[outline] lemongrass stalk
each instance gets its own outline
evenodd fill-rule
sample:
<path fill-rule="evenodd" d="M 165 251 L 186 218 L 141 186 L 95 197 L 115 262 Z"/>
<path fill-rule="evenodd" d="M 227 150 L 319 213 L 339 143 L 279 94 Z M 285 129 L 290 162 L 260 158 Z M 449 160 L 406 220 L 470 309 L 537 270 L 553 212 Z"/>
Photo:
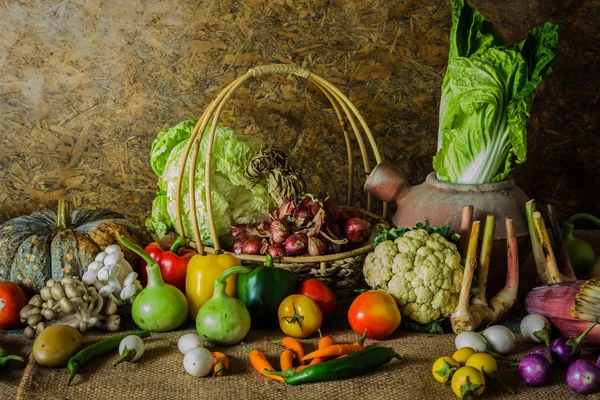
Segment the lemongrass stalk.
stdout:
<path fill-rule="evenodd" d="M 549 283 L 559 283 L 573 280 L 562 275 L 559 270 L 553 251 L 545 224 L 544 220 L 540 212 L 536 211 L 532 216 L 533 221 L 536 231 L 543 253 L 545 259 L 545 263 L 551 282 Z"/>
<path fill-rule="evenodd" d="M 526 203 L 526 211 L 528 226 L 532 248 L 532 252 L 534 256 L 536 266 L 537 278 L 539 284 L 551 284 L 552 281 L 548 273 L 548 269 L 541 244 L 533 221 L 533 213 L 536 212 L 536 205 L 535 200 L 532 199 Z"/>
<path fill-rule="evenodd" d="M 514 222 L 511 218 L 506 218 L 507 254 L 507 270 L 506 285 L 490 302 L 491 316 L 490 320 L 485 322 L 495 322 L 501 318 L 516 302 L 519 283 L 519 262 L 517 238 L 514 226 Z"/>
<path fill-rule="evenodd" d="M 562 268 L 560 268 L 560 272 L 568 278 L 575 280 L 576 278 L 570 259 L 570 258 L 563 241 L 559 224 L 554 207 L 551 204 L 547 205 L 547 209 L 550 225 L 552 232 L 556 249 L 557 249 L 558 253 L 562 266 Z"/>
<path fill-rule="evenodd" d="M 476 255 L 477 257 L 480 225 L 480 221 L 474 221 L 471 226 L 469 243 L 466 258 L 466 260 L 461 289 L 459 300 L 455 311 L 451 317 L 452 326 L 455 333 L 458 329 L 466 330 L 471 330 L 469 304 L 472 282 L 477 262 Z"/>
<path fill-rule="evenodd" d="M 459 234 L 461 235 L 460 244 L 461 250 L 461 254 L 466 254 L 468 250 L 469 239 L 470 235 L 470 231 L 472 223 L 474 205 L 467 205 L 462 208 L 461 222 Z"/>
<path fill-rule="evenodd" d="M 487 306 L 488 304 L 486 293 L 490 262 L 494 237 L 496 218 L 492 215 L 487 215 L 483 236 L 478 269 L 477 268 L 478 289 L 478 293 L 472 301 L 472 304 L 479 304 Z"/>

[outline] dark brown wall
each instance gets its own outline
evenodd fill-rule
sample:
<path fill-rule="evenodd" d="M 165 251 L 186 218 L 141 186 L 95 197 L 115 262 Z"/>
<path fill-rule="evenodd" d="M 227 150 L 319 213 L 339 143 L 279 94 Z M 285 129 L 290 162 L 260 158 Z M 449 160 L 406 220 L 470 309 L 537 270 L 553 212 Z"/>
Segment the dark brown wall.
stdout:
<path fill-rule="evenodd" d="M 9 217 L 49 204 L 60 197 L 69 196 L 78 204 L 111 207 L 141 220 L 149 213 L 157 180 L 149 166 L 149 148 L 158 130 L 198 115 L 223 86 L 250 67 L 270 63 L 292 62 L 304 65 L 339 86 L 363 112 L 385 156 L 419 182 L 431 169 L 431 158 L 436 148 L 437 112 L 441 81 L 446 63 L 450 13 L 448 0 L 232 1 L 82 1 L 4 1 L 0 7 L 0 173 L 0 208 Z M 560 50 L 553 74 L 546 80 L 535 101 L 530 126 L 529 161 L 514 172 L 518 184 L 541 203 L 554 202 L 562 215 L 585 210 L 599 214 L 600 154 L 598 101 L 600 65 L 600 1 L 556 0 L 472 1 L 513 41 L 521 40 L 528 30 L 548 20 L 560 24 Z M 314 191 L 327 190 L 343 201 L 346 192 L 344 146 L 336 120 L 323 98 L 297 81 L 287 84 L 283 78 L 270 78 L 250 83 L 237 93 L 224 120 L 242 131 L 283 147 L 304 171 Z"/>

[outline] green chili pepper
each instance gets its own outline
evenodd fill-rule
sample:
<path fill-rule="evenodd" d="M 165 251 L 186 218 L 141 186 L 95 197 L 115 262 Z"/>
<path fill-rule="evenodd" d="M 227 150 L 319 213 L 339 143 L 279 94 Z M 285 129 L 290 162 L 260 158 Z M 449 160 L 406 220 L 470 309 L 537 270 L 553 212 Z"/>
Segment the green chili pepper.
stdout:
<path fill-rule="evenodd" d="M 7 351 L 0 347 L 0 367 L 4 367 L 5 366 L 12 360 L 21 361 L 19 362 L 24 362 L 24 360 L 22 357 L 13 355 L 9 355 Z"/>
<path fill-rule="evenodd" d="M 308 367 L 295 374 L 295 369 L 289 369 L 285 371 L 269 371 L 265 368 L 264 373 L 269 374 L 283 376 L 287 384 L 294 385 L 305 383 L 344 379 L 361 375 L 370 372 L 387 363 L 394 358 L 400 359 L 399 354 L 391 348 L 377 346 L 373 346 L 343 357 L 328 361 Z"/>
<path fill-rule="evenodd" d="M 71 382 L 80 368 L 97 357 L 101 356 L 118 349 L 121 341 L 126 337 L 130 335 L 135 335 L 141 338 L 145 338 L 150 336 L 150 332 L 136 332 L 119 335 L 104 339 L 86 347 L 73 356 L 69 361 L 67 365 L 67 370 L 69 374 L 67 385 L 70 385 Z"/>

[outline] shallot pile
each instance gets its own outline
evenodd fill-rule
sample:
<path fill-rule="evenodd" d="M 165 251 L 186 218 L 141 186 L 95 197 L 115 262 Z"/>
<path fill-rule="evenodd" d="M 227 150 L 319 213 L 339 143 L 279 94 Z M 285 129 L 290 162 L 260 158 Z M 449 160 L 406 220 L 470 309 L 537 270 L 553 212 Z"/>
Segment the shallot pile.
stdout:
<path fill-rule="evenodd" d="M 233 245 L 232 251 L 237 254 L 262 255 L 269 253 L 274 257 L 293 256 L 319 256 L 338 253 L 360 247 L 370 238 L 372 227 L 372 223 L 363 216 L 358 210 L 351 208 L 340 210 L 333 202 L 326 200 L 322 202 L 310 195 L 306 195 L 297 201 L 292 200 L 283 202 L 278 209 L 267 215 L 262 216 L 258 226 L 244 225 L 232 225 L 232 234 L 236 240 Z"/>

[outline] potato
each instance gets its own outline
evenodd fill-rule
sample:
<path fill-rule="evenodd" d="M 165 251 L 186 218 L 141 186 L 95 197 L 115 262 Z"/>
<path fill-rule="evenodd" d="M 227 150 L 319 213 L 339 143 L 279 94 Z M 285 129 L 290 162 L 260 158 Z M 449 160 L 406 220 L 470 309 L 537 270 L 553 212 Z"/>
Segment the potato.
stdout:
<path fill-rule="evenodd" d="M 60 367 L 65 366 L 71 357 L 77 352 L 81 345 L 82 341 L 82 337 L 79 331 L 71 326 L 60 325 L 49 326 L 40 333 L 34 343 L 32 352 L 35 360 L 39 365 L 50 367 Z"/>

